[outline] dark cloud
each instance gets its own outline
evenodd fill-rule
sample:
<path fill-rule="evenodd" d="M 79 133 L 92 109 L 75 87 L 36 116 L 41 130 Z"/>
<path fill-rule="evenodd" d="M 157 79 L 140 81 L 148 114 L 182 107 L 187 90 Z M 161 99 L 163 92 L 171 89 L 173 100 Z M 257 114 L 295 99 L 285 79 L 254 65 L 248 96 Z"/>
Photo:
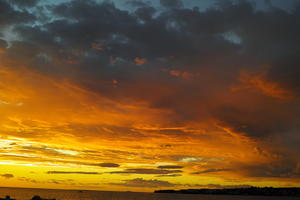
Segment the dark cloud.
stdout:
<path fill-rule="evenodd" d="M 135 12 L 136 16 L 145 22 L 148 21 L 152 20 L 154 13 L 155 15 L 156 10 L 152 7 L 141 7 L 143 8 L 138 8 Z M 140 61 L 144 61 L 142 60 L 140 59 Z M 142 64 L 145 62 L 141 62 Z M 134 60 L 138 61 L 137 59 Z"/>
<path fill-rule="evenodd" d="M 193 174 L 203 174 L 210 173 L 221 172 L 228 171 L 232 171 L 232 169 L 207 169 L 202 171 L 190 173 Z"/>
<path fill-rule="evenodd" d="M 27 13 L 29 12 L 23 11 L 18 11 L 13 8 L 7 1 L 3 0 L 1 0 L 0 3 L 0 24 L 2 27 L 0 28 L 3 28 L 3 26 L 20 23 L 25 23 L 35 19 L 34 15 Z"/>
<path fill-rule="evenodd" d="M 131 1 L 127 1 L 126 4 L 129 5 L 130 5 L 134 7 L 146 7 L 150 5 L 152 3 L 149 1 L 145 2 L 137 0 L 129 0 Z"/>
<path fill-rule="evenodd" d="M 174 170 L 158 169 L 152 169 L 140 168 L 137 168 L 133 169 L 127 169 L 124 171 L 114 171 L 109 173 L 114 174 L 167 174 L 180 173 L 183 171 L 181 170 Z"/>
<path fill-rule="evenodd" d="M 101 164 L 97 164 L 97 166 L 104 167 L 109 167 L 107 168 L 112 167 L 118 167 L 121 165 L 114 163 L 99 163 Z"/>
<path fill-rule="evenodd" d="M 299 97 L 300 88 L 299 85 L 299 79 L 296 78 L 297 76 L 300 72 L 299 68 L 297 67 L 300 62 L 300 60 L 298 56 L 297 56 L 299 52 L 299 48 L 298 50 L 293 50 L 293 51 L 290 55 L 284 56 L 279 56 L 278 58 L 273 60 L 272 67 L 268 75 L 270 79 L 275 81 L 278 82 L 285 87 L 290 89 Z"/>
<path fill-rule="evenodd" d="M 183 168 L 183 166 L 173 165 L 161 165 L 163 166 L 158 166 L 159 169 L 179 169 Z"/>
<path fill-rule="evenodd" d="M 7 43 L 5 40 L 0 39 L 0 48 L 6 48 L 8 44 Z"/>
<path fill-rule="evenodd" d="M 48 171 L 47 174 L 79 174 L 94 175 L 98 175 L 103 173 L 96 172 L 92 172 L 76 171 Z"/>
<path fill-rule="evenodd" d="M 155 177 L 178 177 L 183 175 L 180 174 L 168 174 L 170 175 L 166 174 L 168 175 L 158 175 Z"/>
<path fill-rule="evenodd" d="M 36 4 L 40 1 L 38 0 L 9 0 L 10 3 L 14 5 L 17 5 L 21 7 L 32 7 L 36 5 L 38 5 Z"/>
<path fill-rule="evenodd" d="M 13 178 L 15 176 L 12 174 L 0 174 L 0 176 L 6 178 L 6 179 Z"/>
<path fill-rule="evenodd" d="M 183 6 L 183 4 L 181 0 L 160 0 L 160 3 L 162 6 L 174 8 L 178 8 Z"/>
<path fill-rule="evenodd" d="M 240 164 L 240 169 L 250 177 L 269 178 L 300 178 L 300 172 L 299 163 L 298 163 L 293 160 L 288 160 L 285 158 L 283 159 L 279 159 L 276 161 L 264 164 L 250 164 L 248 165 L 244 164 Z"/>

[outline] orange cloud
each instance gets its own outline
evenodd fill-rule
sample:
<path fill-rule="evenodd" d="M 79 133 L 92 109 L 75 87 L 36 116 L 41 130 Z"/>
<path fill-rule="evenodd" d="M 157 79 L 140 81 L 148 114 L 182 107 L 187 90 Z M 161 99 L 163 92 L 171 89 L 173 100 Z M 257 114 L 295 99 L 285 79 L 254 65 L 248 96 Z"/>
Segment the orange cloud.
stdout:
<path fill-rule="evenodd" d="M 261 72 L 257 73 L 253 72 L 246 72 L 244 71 L 240 73 L 239 81 L 244 85 L 233 88 L 234 91 L 244 89 L 254 89 L 259 92 L 267 96 L 269 96 L 276 99 L 283 100 L 290 100 L 294 97 L 293 96 L 292 92 L 282 87 L 277 83 L 272 81 L 267 80 L 266 75 L 266 71 Z"/>
<path fill-rule="evenodd" d="M 103 45 L 103 43 L 104 41 L 100 42 L 97 43 L 97 42 L 92 43 L 91 46 L 92 48 L 99 51 L 104 50 Z"/>
<path fill-rule="evenodd" d="M 0 55 L 3 54 L 5 54 L 6 51 L 4 50 L 6 49 L 0 48 Z"/>
<path fill-rule="evenodd" d="M 193 76 L 191 73 L 187 72 L 183 72 L 176 70 L 172 70 L 168 73 L 173 76 L 180 77 L 186 80 L 191 80 Z"/>
<path fill-rule="evenodd" d="M 134 59 L 134 62 L 138 65 L 142 65 L 146 63 L 148 61 L 146 59 L 137 57 Z"/>

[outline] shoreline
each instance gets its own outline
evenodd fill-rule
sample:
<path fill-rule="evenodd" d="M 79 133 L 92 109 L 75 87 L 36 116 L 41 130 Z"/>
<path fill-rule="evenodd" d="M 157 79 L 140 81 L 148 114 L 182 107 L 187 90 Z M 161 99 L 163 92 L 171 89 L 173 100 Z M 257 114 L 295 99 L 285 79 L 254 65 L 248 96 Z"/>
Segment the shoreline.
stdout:
<path fill-rule="evenodd" d="M 171 190 L 155 190 L 154 193 L 159 193 L 180 194 L 196 194 L 215 195 L 229 195 L 250 196 L 279 196 L 296 197 L 300 197 L 300 188 L 296 187 L 279 188 L 267 187 L 251 187 L 247 188 L 240 188 L 220 189 L 191 189 Z"/>

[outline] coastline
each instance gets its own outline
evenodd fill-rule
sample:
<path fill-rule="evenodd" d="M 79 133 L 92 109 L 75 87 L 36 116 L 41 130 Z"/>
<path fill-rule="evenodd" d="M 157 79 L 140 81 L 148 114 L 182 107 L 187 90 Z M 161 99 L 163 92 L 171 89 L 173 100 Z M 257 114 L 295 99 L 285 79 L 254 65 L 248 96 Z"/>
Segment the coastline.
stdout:
<path fill-rule="evenodd" d="M 171 190 L 155 190 L 154 193 L 163 193 L 184 194 L 197 194 L 216 195 L 230 195 L 251 196 L 283 196 L 296 197 L 300 197 L 300 188 L 295 187 L 285 188 L 262 187 L 261 187 L 251 187 L 247 188 L 240 188 L 220 189 L 191 189 Z"/>

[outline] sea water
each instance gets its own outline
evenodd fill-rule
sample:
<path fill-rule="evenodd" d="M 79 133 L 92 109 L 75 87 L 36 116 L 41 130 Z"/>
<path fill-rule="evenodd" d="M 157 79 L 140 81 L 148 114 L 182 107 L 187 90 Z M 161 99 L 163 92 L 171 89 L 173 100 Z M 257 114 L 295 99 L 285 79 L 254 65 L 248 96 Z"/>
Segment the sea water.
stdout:
<path fill-rule="evenodd" d="M 38 195 L 44 198 L 54 198 L 58 200 L 300 200 L 300 197 L 277 197 L 255 196 L 242 196 L 220 195 L 210 195 L 188 194 L 171 194 L 151 193 L 129 192 L 122 192 L 100 191 L 92 191 L 66 190 L 38 189 L 4 188 L 0 188 L 0 197 L 3 198 L 8 195 L 17 200 L 30 200 L 33 196 Z"/>

